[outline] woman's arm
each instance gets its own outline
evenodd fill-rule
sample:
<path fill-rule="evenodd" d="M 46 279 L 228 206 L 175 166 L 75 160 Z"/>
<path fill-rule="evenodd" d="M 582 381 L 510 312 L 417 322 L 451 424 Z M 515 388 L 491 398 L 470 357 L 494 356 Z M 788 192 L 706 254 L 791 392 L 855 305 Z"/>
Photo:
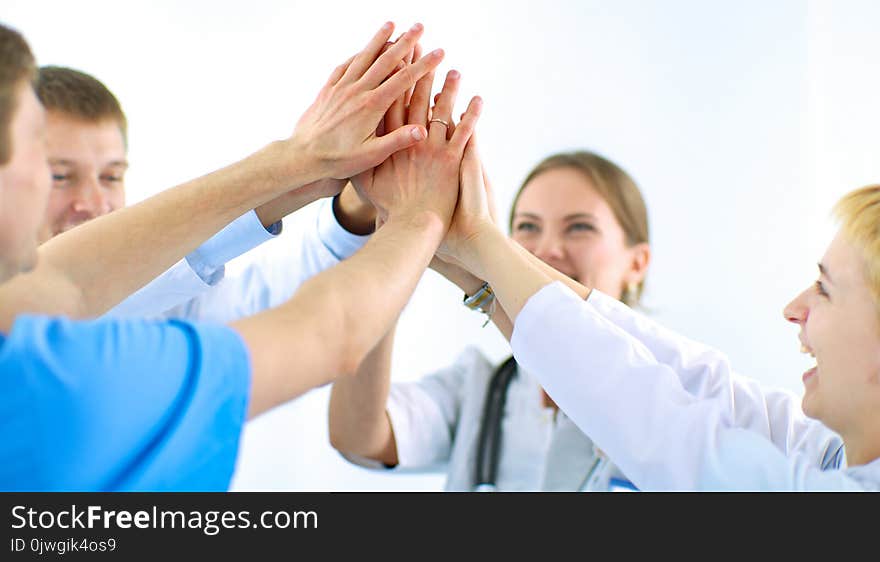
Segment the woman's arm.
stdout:
<path fill-rule="evenodd" d="M 390 387 L 391 363 L 395 327 L 393 327 L 366 356 L 353 375 L 340 377 L 333 383 L 329 405 L 329 434 L 331 445 L 343 454 L 362 457 L 378 461 L 388 466 L 396 466 L 399 462 L 394 434 L 386 409 Z"/>

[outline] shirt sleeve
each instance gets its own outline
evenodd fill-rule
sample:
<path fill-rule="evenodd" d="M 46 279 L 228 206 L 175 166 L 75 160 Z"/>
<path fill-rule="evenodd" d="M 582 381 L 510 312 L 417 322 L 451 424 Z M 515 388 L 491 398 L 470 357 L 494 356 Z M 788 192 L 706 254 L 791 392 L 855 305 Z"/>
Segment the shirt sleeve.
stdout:
<path fill-rule="evenodd" d="M 173 307 L 180 306 L 204 293 L 223 279 L 225 272 L 225 263 L 271 239 L 281 231 L 281 222 L 277 223 L 265 229 L 254 211 L 250 211 L 230 224 L 174 266 L 140 289 L 105 314 L 110 317 L 156 317 Z"/>
<path fill-rule="evenodd" d="M 535 375 L 560 408 L 642 489 L 700 489 L 725 464 L 723 455 L 729 429 L 738 428 L 769 443 L 771 427 L 785 426 L 792 411 L 783 409 L 768 411 L 761 395 L 737 404 L 730 392 L 701 399 L 686 390 L 670 365 L 659 362 L 649 348 L 606 318 L 559 282 L 543 288 L 530 298 L 517 318 L 511 343 L 518 363 Z M 818 471 L 828 451 L 812 456 L 802 456 L 810 470 Z M 762 473 L 768 467 L 756 464 L 754 470 Z M 788 457 L 780 451 L 777 460 L 787 461 Z"/>
<path fill-rule="evenodd" d="M 4 438 L 0 477 L 3 489 L 57 491 L 150 490 L 226 490 L 232 474 L 248 401 L 250 372 L 248 352 L 239 336 L 228 327 L 191 324 L 177 321 L 109 320 L 79 322 L 43 317 L 20 316 L 0 351 L 2 395 L 0 417 Z"/>
<path fill-rule="evenodd" d="M 764 388 L 757 381 L 735 374 L 726 355 L 711 347 L 682 336 L 639 313 L 617 300 L 593 289 L 587 301 L 598 313 L 644 345 L 658 362 L 669 366 L 676 375 L 685 390 L 700 399 L 711 398 L 730 408 L 735 426 L 746 427 L 768 420 L 767 437 L 784 453 L 803 452 L 814 457 L 824 455 L 827 450 L 841 445 L 842 441 L 835 433 L 816 420 L 810 419 L 803 415 L 798 397 L 784 390 Z M 766 416 L 755 414 L 766 411 Z"/>
<path fill-rule="evenodd" d="M 183 318 L 208 322 L 227 323 L 280 305 L 290 298 L 302 283 L 351 255 L 366 242 L 369 236 L 358 236 L 347 232 L 338 222 L 333 212 L 330 200 L 324 200 L 315 221 L 296 238 L 287 240 L 285 252 L 262 255 L 248 263 L 240 272 L 228 276 L 214 287 L 165 311 L 162 315 L 167 318 Z"/>
<path fill-rule="evenodd" d="M 449 460 L 459 423 L 466 385 L 465 380 L 477 369 L 493 369 L 487 359 L 475 348 L 467 348 L 457 359 L 453 365 L 437 371 L 415 382 L 393 383 L 390 389 L 386 409 L 394 435 L 399 463 L 393 469 L 404 472 L 424 472 L 438 469 Z M 360 457 L 344 455 L 347 460 L 368 468 L 389 468 L 381 463 Z"/>
<path fill-rule="evenodd" d="M 327 251 L 338 261 L 347 259 L 366 244 L 370 237 L 369 235 L 356 235 L 345 230 L 339 222 L 333 210 L 333 202 L 339 197 L 337 196 L 332 199 L 326 199 L 322 201 L 317 218 L 317 229 L 318 239 Z"/>

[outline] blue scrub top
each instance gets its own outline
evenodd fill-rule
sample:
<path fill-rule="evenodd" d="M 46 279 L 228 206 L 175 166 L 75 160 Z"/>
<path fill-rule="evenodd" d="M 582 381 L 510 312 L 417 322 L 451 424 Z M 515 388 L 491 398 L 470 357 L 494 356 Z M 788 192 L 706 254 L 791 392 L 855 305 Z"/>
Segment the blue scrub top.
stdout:
<path fill-rule="evenodd" d="M 246 412 L 250 380 L 249 356 L 241 338 L 228 327 L 184 322 L 105 319 L 86 322 L 27 315 L 18 317 L 6 338 L 0 333 L 0 490 L 51 491 L 226 490 L 231 478 Z"/>

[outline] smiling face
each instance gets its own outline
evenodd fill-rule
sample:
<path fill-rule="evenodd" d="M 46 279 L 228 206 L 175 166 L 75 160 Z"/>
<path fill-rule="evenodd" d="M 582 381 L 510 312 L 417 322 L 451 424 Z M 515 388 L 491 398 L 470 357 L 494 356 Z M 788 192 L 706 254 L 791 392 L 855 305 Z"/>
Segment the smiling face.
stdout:
<path fill-rule="evenodd" d="M 805 392 L 802 403 L 803 409 L 808 416 L 818 419 L 846 438 L 865 430 L 877 417 L 880 392 L 880 315 L 866 278 L 864 256 L 843 234 L 839 233 L 831 243 L 820 263 L 820 274 L 817 282 L 802 293 L 786 307 L 784 313 L 787 319 L 801 326 L 800 338 L 804 351 L 815 355 L 817 366 L 803 374 Z"/>
<path fill-rule="evenodd" d="M 111 119 L 92 121 L 70 115 L 57 110 L 50 110 L 47 115 L 47 130 L 48 152 L 52 175 L 52 188 L 41 235 L 43 241 L 85 222 L 125 206 L 124 175 L 127 168 L 125 141 L 119 124 Z"/>
<path fill-rule="evenodd" d="M 650 256 L 647 243 L 628 245 L 625 233 L 609 205 L 585 174 L 571 167 L 560 167 L 541 172 L 527 183 L 517 200 L 512 223 L 512 238 L 539 259 L 582 284 L 594 288 L 619 299 L 625 287 L 636 285 L 644 279 Z"/>

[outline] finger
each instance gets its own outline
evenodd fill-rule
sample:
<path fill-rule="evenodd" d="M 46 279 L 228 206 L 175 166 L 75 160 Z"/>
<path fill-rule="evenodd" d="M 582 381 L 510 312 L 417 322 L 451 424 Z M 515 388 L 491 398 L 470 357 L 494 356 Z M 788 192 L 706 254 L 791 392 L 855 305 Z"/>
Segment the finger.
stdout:
<path fill-rule="evenodd" d="M 385 120 L 386 131 L 396 130 L 405 124 L 406 117 L 405 96 L 401 96 L 394 101 L 389 109 L 386 113 Z"/>
<path fill-rule="evenodd" d="M 390 106 L 394 99 L 398 97 L 424 76 L 436 68 L 443 59 L 444 53 L 442 49 L 437 49 L 423 57 L 413 64 L 398 72 L 384 83 L 373 91 L 373 95 L 377 96 L 376 105 L 381 106 L 386 104 Z M 425 103 L 430 99 L 430 88 L 425 98 Z M 425 116 L 427 112 L 427 102 L 425 104 Z"/>
<path fill-rule="evenodd" d="M 487 173 L 486 168 L 479 155 L 477 137 L 477 133 L 475 130 L 472 134 L 465 151 L 467 152 L 468 148 L 472 146 L 472 149 L 477 158 L 480 162 L 480 166 L 489 215 L 493 223 L 497 225 L 497 215 L 495 201 L 493 193 L 492 186 Z"/>
<path fill-rule="evenodd" d="M 465 146 L 461 164 L 461 176 L 460 187 L 461 193 L 459 198 L 460 206 L 465 213 L 478 213 L 485 206 L 485 192 L 482 183 L 482 168 L 475 140 L 472 135 Z"/>
<path fill-rule="evenodd" d="M 421 46 L 418 42 L 413 49 L 412 56 L 410 60 L 410 64 L 411 64 L 419 60 L 421 57 L 422 51 Z M 408 89 L 405 95 L 405 107 L 409 107 L 415 87 L 415 85 Z"/>
<path fill-rule="evenodd" d="M 456 124 L 454 120 L 451 119 L 448 121 L 449 125 L 447 128 L 447 139 L 451 139 L 456 127 Z M 433 114 L 434 108 L 432 108 L 431 112 L 431 116 L 429 119 L 429 123 L 431 118 L 433 118 Z M 438 98 L 439 94 L 435 96 L 435 100 Z M 463 114 L 460 116 L 462 117 L 465 115 Z"/>
<path fill-rule="evenodd" d="M 424 126 L 418 125 L 406 125 L 395 130 L 389 132 L 383 136 L 374 138 L 365 142 L 365 158 L 370 161 L 373 166 L 386 160 L 391 154 L 407 148 L 417 143 L 425 140 L 427 136 L 427 132 Z"/>
<path fill-rule="evenodd" d="M 434 142 L 445 141 L 451 137 L 450 131 L 452 118 L 452 111 L 458 91 L 460 82 L 460 73 L 455 70 L 450 70 L 447 74 L 442 90 L 437 98 L 437 102 L 432 111 L 431 121 L 428 128 L 429 134 L 429 140 Z"/>
<path fill-rule="evenodd" d="M 357 81 L 371 66 L 376 60 L 385 44 L 391 36 L 394 29 L 394 23 L 389 21 L 384 24 L 368 43 L 363 50 L 357 53 L 339 81 L 348 83 Z"/>
<path fill-rule="evenodd" d="M 474 96 L 470 102 L 450 141 L 453 148 L 463 151 L 466 145 L 472 136 L 481 112 L 483 103 L 479 96 Z"/>
<path fill-rule="evenodd" d="M 332 86 L 338 83 L 353 61 L 356 55 L 353 55 L 343 63 L 335 68 L 331 74 L 326 84 L 328 86 Z"/>
<path fill-rule="evenodd" d="M 399 62 L 404 60 L 414 48 L 424 29 L 421 23 L 416 23 L 406 32 L 386 51 L 379 56 L 371 66 L 367 69 L 357 83 L 366 90 L 371 90 L 376 88 L 386 80 Z"/>
<path fill-rule="evenodd" d="M 434 71 L 428 73 L 424 76 L 415 84 L 409 106 L 407 118 L 407 123 L 421 125 L 427 127 L 430 95 L 434 78 Z"/>

